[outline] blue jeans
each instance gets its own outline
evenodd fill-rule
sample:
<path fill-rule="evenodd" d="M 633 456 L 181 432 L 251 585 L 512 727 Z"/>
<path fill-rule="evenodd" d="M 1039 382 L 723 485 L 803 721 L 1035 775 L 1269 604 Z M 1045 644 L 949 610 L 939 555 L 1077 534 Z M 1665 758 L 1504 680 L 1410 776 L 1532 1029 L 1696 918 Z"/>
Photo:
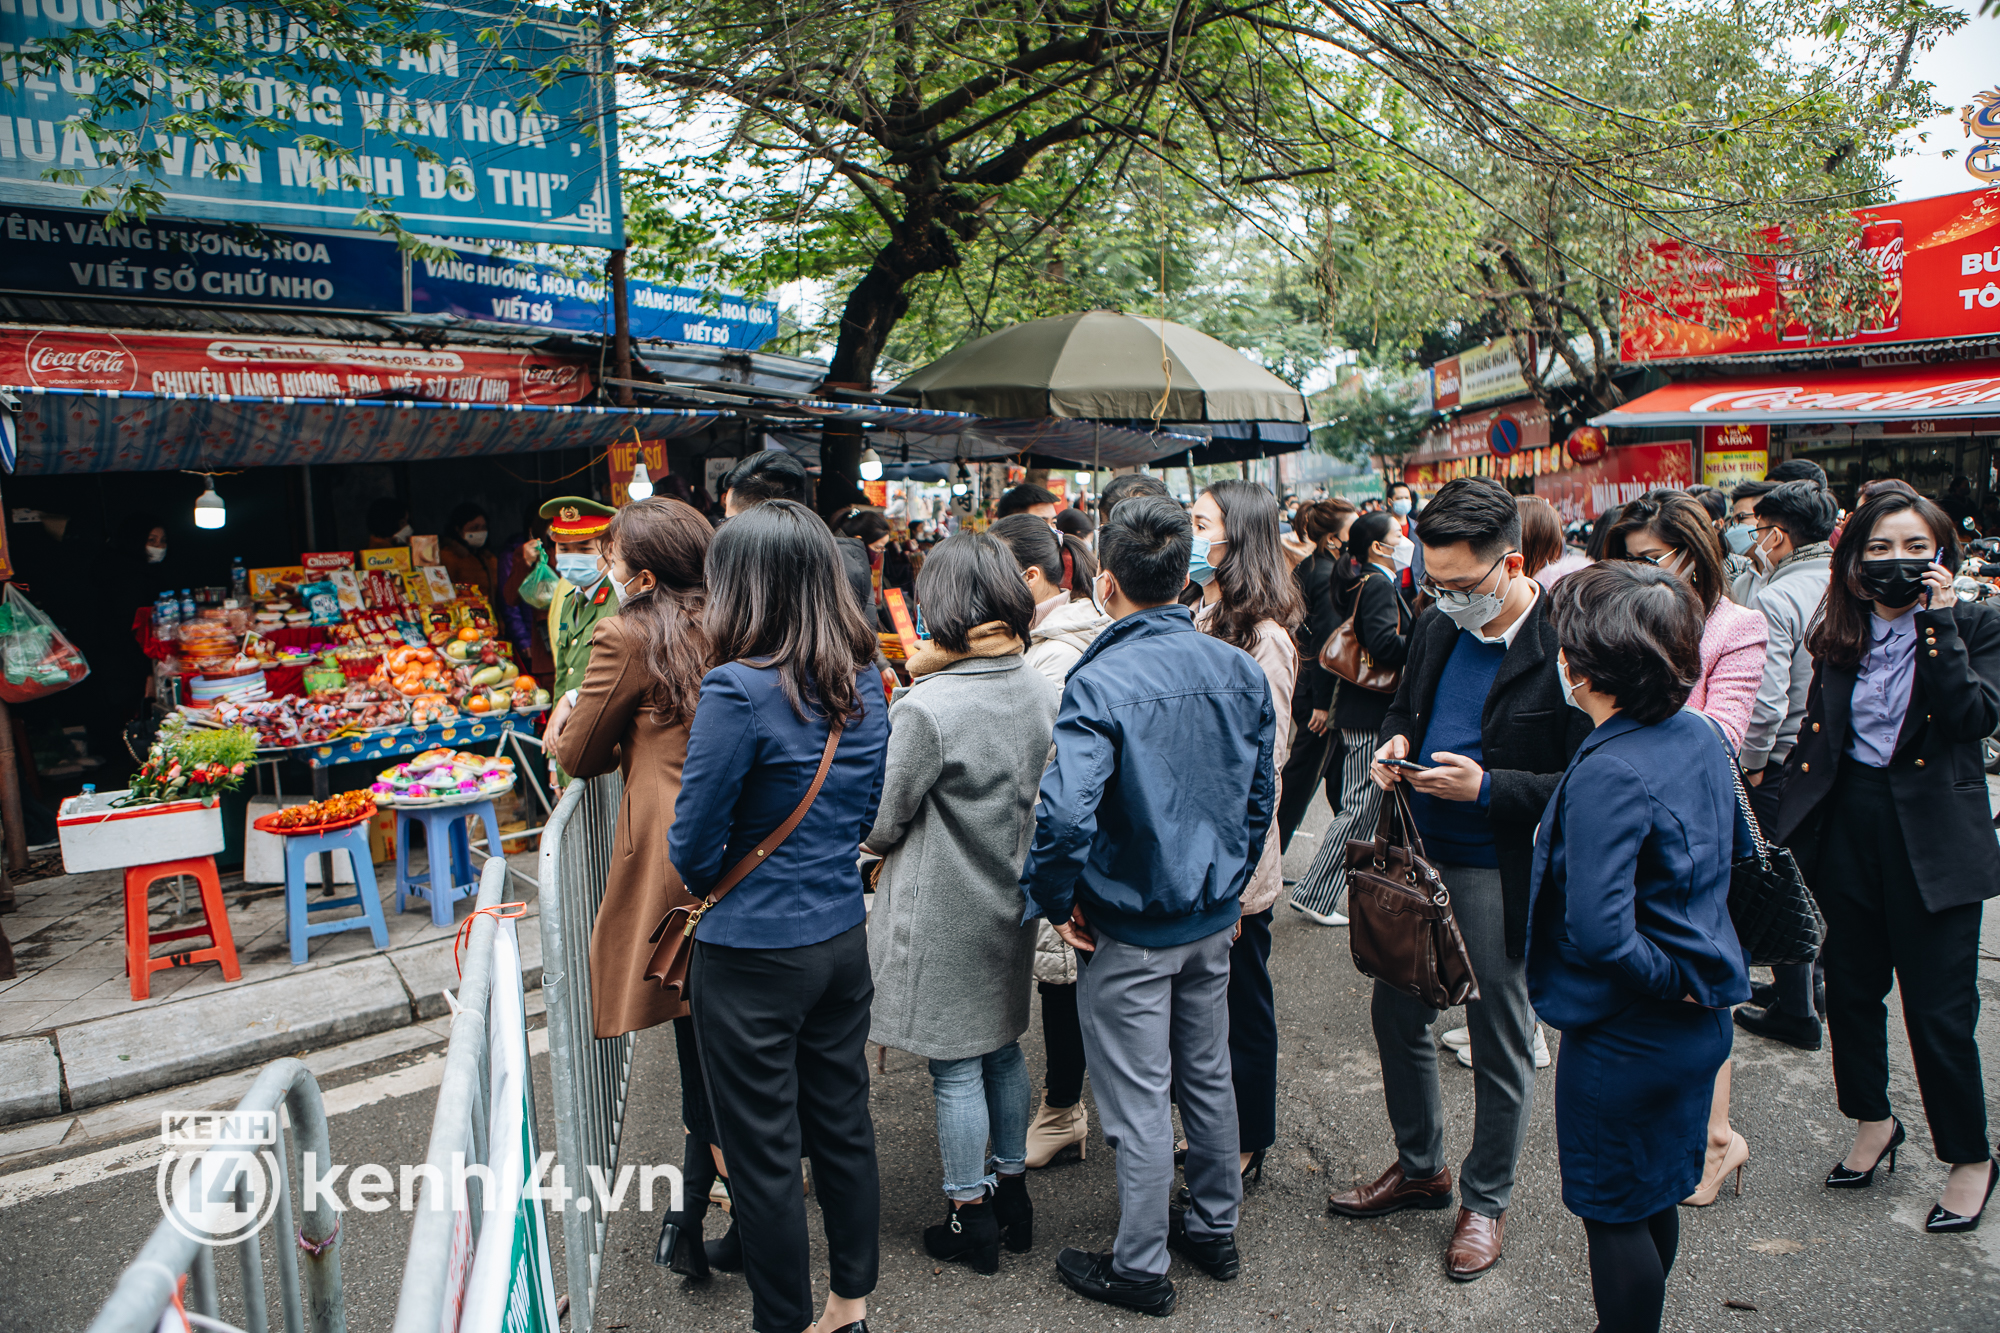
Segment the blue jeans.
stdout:
<path fill-rule="evenodd" d="M 951 1199 L 962 1202 L 979 1199 L 997 1186 L 996 1175 L 988 1171 L 989 1164 L 1000 1174 L 1013 1175 L 1025 1172 L 1026 1138 L 1030 1115 L 1031 1091 L 1025 1060 L 1017 1041 L 983 1055 L 954 1060 L 929 1060 L 936 1102 L 938 1136 L 944 1171 L 944 1190 Z M 989 1137 L 993 1152 L 989 1163 Z"/>

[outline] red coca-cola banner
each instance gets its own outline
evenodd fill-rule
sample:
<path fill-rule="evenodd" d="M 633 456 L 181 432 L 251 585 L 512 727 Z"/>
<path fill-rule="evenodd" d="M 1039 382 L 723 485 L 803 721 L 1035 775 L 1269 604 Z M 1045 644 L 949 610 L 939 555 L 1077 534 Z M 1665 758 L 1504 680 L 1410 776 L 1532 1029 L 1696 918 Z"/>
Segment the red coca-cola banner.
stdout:
<path fill-rule="evenodd" d="M 1881 297 L 1873 309 L 1863 312 L 1858 332 L 1841 339 L 1816 339 L 1797 317 L 1791 297 L 1800 277 L 1799 261 L 1783 259 L 1727 260 L 1670 243 L 1655 246 L 1621 299 L 1621 358 L 1628 363 L 1829 347 L 1862 348 L 2000 333 L 2000 187 L 1855 211 L 1864 225 L 1858 242 L 1881 274 Z"/>
<path fill-rule="evenodd" d="M 307 338 L 269 338 L 0 326 L 0 384 L 58 388 L 229 395 L 271 398 L 389 399 L 496 404 L 569 405 L 585 400 L 593 390 L 585 363 L 541 353 L 469 348 L 353 343 Z"/>
<path fill-rule="evenodd" d="M 1594 519 L 1609 509 L 1635 500 L 1650 490 L 1663 487 L 1684 488 L 1694 481 L 1692 439 L 1612 448 L 1599 460 L 1535 478 L 1535 494 L 1551 501 L 1566 522 Z"/>

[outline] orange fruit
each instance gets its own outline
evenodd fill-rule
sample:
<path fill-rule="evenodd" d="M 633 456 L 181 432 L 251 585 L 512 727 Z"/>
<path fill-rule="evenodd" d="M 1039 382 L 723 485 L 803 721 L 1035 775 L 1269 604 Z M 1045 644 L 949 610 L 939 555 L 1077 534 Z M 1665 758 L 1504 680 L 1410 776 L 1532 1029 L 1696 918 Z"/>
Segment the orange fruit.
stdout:
<path fill-rule="evenodd" d="M 477 642 L 483 637 L 482 632 L 472 627 L 465 627 L 458 632 L 457 637 L 460 641 L 469 642 Z"/>
<path fill-rule="evenodd" d="M 471 713 L 486 713 L 491 709 L 488 699 L 482 695 L 473 695 L 466 700 L 465 706 Z"/>

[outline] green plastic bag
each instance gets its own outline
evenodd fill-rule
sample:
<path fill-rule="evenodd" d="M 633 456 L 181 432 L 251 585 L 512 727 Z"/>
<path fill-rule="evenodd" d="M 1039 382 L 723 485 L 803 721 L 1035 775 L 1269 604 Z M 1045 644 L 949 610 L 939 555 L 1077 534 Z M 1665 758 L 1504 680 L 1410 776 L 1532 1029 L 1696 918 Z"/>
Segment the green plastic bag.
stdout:
<path fill-rule="evenodd" d="M 538 549 L 536 566 L 523 578 L 518 595 L 523 604 L 538 610 L 545 610 L 553 600 L 559 580 L 549 564 L 545 546 Z"/>

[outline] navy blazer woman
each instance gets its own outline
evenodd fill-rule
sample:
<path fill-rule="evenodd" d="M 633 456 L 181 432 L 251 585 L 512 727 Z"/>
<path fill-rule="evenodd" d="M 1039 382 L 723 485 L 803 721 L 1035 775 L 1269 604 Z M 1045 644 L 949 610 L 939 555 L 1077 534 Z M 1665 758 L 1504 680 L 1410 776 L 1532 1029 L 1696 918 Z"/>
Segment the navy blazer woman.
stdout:
<path fill-rule="evenodd" d="M 1731 755 L 1716 728 L 1697 712 L 1683 711 L 1649 727 L 1618 713 L 1597 726 L 1576 752 L 1538 827 L 1531 883 L 1527 984 L 1537 1014 L 1564 1033 L 1557 1079 L 1557 1127 L 1565 1204 L 1581 1218 L 1610 1223 L 1634 1222 L 1673 1206 L 1700 1185 L 1713 1078 L 1731 1048 L 1729 1007 L 1749 999 L 1748 969 L 1727 909 L 1732 861 L 1753 848 L 1735 797 Z"/>

